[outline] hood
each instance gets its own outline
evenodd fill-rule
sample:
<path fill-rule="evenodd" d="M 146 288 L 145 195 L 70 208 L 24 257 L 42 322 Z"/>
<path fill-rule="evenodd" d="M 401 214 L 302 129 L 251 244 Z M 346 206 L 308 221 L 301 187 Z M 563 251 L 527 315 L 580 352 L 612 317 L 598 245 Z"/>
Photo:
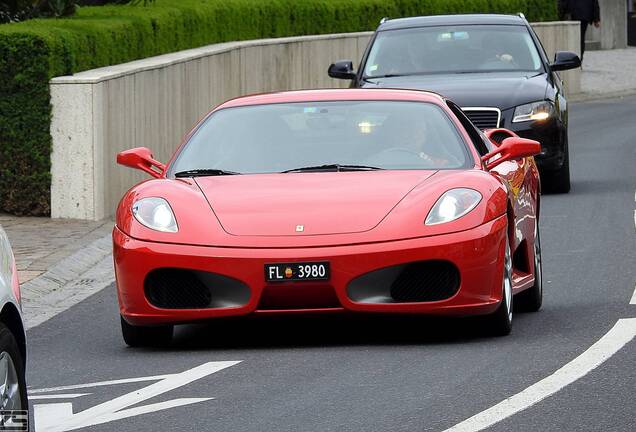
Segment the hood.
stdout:
<path fill-rule="evenodd" d="M 231 235 L 242 236 L 288 236 L 356 233 L 372 230 L 415 187 L 433 175 L 437 171 L 407 171 L 335 172 L 203 177 L 196 178 L 196 182 L 209 202 L 224 230 Z"/>
<path fill-rule="evenodd" d="M 497 107 L 503 110 L 530 102 L 544 99 L 547 91 L 547 75 L 543 73 L 513 72 L 491 72 L 487 73 L 469 73 L 442 75 L 437 74 L 371 79 L 362 83 L 363 88 L 392 88 L 426 90 L 438 93 L 451 100 L 462 107 L 475 106 L 482 106 Z"/>

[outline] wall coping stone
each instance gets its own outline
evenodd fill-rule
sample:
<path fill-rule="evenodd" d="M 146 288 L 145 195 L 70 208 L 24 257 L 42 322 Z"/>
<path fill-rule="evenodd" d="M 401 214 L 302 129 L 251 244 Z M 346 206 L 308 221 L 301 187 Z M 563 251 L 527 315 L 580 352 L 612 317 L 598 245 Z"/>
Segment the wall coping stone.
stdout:
<path fill-rule="evenodd" d="M 306 41 L 327 40 L 370 36 L 374 32 L 355 32 L 353 33 L 346 33 L 276 38 L 220 43 L 147 58 L 110 66 L 88 70 L 72 75 L 55 77 L 50 80 L 50 84 L 94 84 L 132 74 L 165 67 L 231 51 L 238 48 L 255 47 L 276 44 L 287 44 Z"/>

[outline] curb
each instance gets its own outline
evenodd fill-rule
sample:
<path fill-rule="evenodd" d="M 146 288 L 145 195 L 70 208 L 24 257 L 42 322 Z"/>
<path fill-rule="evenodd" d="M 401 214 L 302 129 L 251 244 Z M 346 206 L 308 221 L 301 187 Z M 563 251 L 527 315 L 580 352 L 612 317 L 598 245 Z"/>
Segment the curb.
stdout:
<path fill-rule="evenodd" d="M 60 261 L 44 273 L 32 280 L 21 285 L 23 315 L 26 329 L 31 329 L 43 323 L 58 314 L 108 286 L 114 282 L 114 274 L 112 258 L 112 237 L 108 234 Z"/>
<path fill-rule="evenodd" d="M 627 89 L 619 91 L 606 93 L 579 93 L 567 96 L 569 102 L 587 102 L 598 101 L 621 98 L 636 95 L 636 89 Z"/>

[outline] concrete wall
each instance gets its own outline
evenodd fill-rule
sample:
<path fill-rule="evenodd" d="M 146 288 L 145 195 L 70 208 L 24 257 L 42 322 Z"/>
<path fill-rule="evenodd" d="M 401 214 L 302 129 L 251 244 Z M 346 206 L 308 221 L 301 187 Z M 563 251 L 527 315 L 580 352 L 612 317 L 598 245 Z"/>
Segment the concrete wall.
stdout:
<path fill-rule="evenodd" d="M 52 217 L 97 220 L 112 215 L 121 196 L 133 184 L 147 177 L 141 172 L 115 165 L 115 154 L 131 147 L 143 146 L 151 148 L 158 160 L 167 161 L 187 131 L 214 106 L 232 97 L 252 93 L 291 89 L 331 87 L 346 87 L 348 82 L 328 78 L 326 70 L 331 62 L 338 59 L 360 59 L 372 33 L 347 34 L 300 37 L 218 44 L 52 79 L 50 83 L 53 109 L 51 132 L 53 140 L 51 205 Z M 552 58 L 557 48 L 578 51 L 579 36 L 577 23 L 542 23 L 535 27 L 548 53 Z M 580 90 L 579 71 L 564 74 L 571 93 Z"/>
<path fill-rule="evenodd" d="M 600 11 L 601 15 L 601 24 L 599 28 L 590 25 L 587 30 L 586 39 L 588 46 L 594 49 L 618 49 L 627 47 L 627 14 L 630 4 L 630 0 L 599 0 Z"/>
<path fill-rule="evenodd" d="M 600 34 L 601 49 L 618 49 L 627 47 L 627 22 L 628 0 L 599 0 L 600 12 L 601 17 Z"/>
<path fill-rule="evenodd" d="M 557 51 L 571 51 L 580 55 L 580 26 L 579 22 L 565 21 L 563 22 L 537 23 L 533 24 L 533 28 L 540 40 L 548 56 L 548 59 L 552 61 Z M 574 70 L 558 72 L 564 83 L 566 94 L 575 94 L 581 92 L 581 74 L 579 68 Z"/>

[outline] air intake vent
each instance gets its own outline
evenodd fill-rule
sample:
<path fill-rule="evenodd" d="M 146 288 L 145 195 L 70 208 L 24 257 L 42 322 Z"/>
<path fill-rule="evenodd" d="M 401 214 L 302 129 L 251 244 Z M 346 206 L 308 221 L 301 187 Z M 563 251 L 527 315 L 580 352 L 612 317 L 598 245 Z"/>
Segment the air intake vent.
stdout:
<path fill-rule="evenodd" d="M 449 298 L 455 294 L 459 287 L 459 274 L 455 266 L 449 262 L 445 261 L 424 261 L 408 264 L 393 282 L 390 289 L 390 294 L 393 299 L 400 302 L 423 302 L 443 300 Z"/>
<path fill-rule="evenodd" d="M 491 140 L 498 144 L 500 144 L 506 139 L 512 136 L 508 133 L 504 132 L 494 132 L 490 137 Z"/>
<path fill-rule="evenodd" d="M 430 260 L 407 263 L 376 270 L 358 277 L 350 282 L 347 288 L 347 294 L 352 301 L 363 303 L 380 304 L 412 302 L 429 302 L 449 299 L 458 292 L 460 284 L 460 274 L 455 265 L 448 261 L 438 260 Z"/>
<path fill-rule="evenodd" d="M 462 109 L 466 115 L 476 127 L 483 130 L 488 129 L 495 128 L 499 128 L 500 116 L 500 110 L 496 108 L 462 108 Z"/>
<path fill-rule="evenodd" d="M 250 293 L 249 287 L 242 282 L 219 274 L 193 270 L 170 268 L 162 268 L 151 271 L 147 276 L 144 285 L 146 298 L 153 306 L 164 309 L 194 309 L 239 307 L 249 303 Z"/>
<path fill-rule="evenodd" d="M 172 309 L 186 309 L 207 308 L 211 301 L 211 294 L 209 289 L 200 280 L 195 273 L 188 270 L 174 269 L 162 269 L 151 272 L 146 279 L 145 285 L 146 291 L 146 295 L 151 304 L 161 308 Z"/>

